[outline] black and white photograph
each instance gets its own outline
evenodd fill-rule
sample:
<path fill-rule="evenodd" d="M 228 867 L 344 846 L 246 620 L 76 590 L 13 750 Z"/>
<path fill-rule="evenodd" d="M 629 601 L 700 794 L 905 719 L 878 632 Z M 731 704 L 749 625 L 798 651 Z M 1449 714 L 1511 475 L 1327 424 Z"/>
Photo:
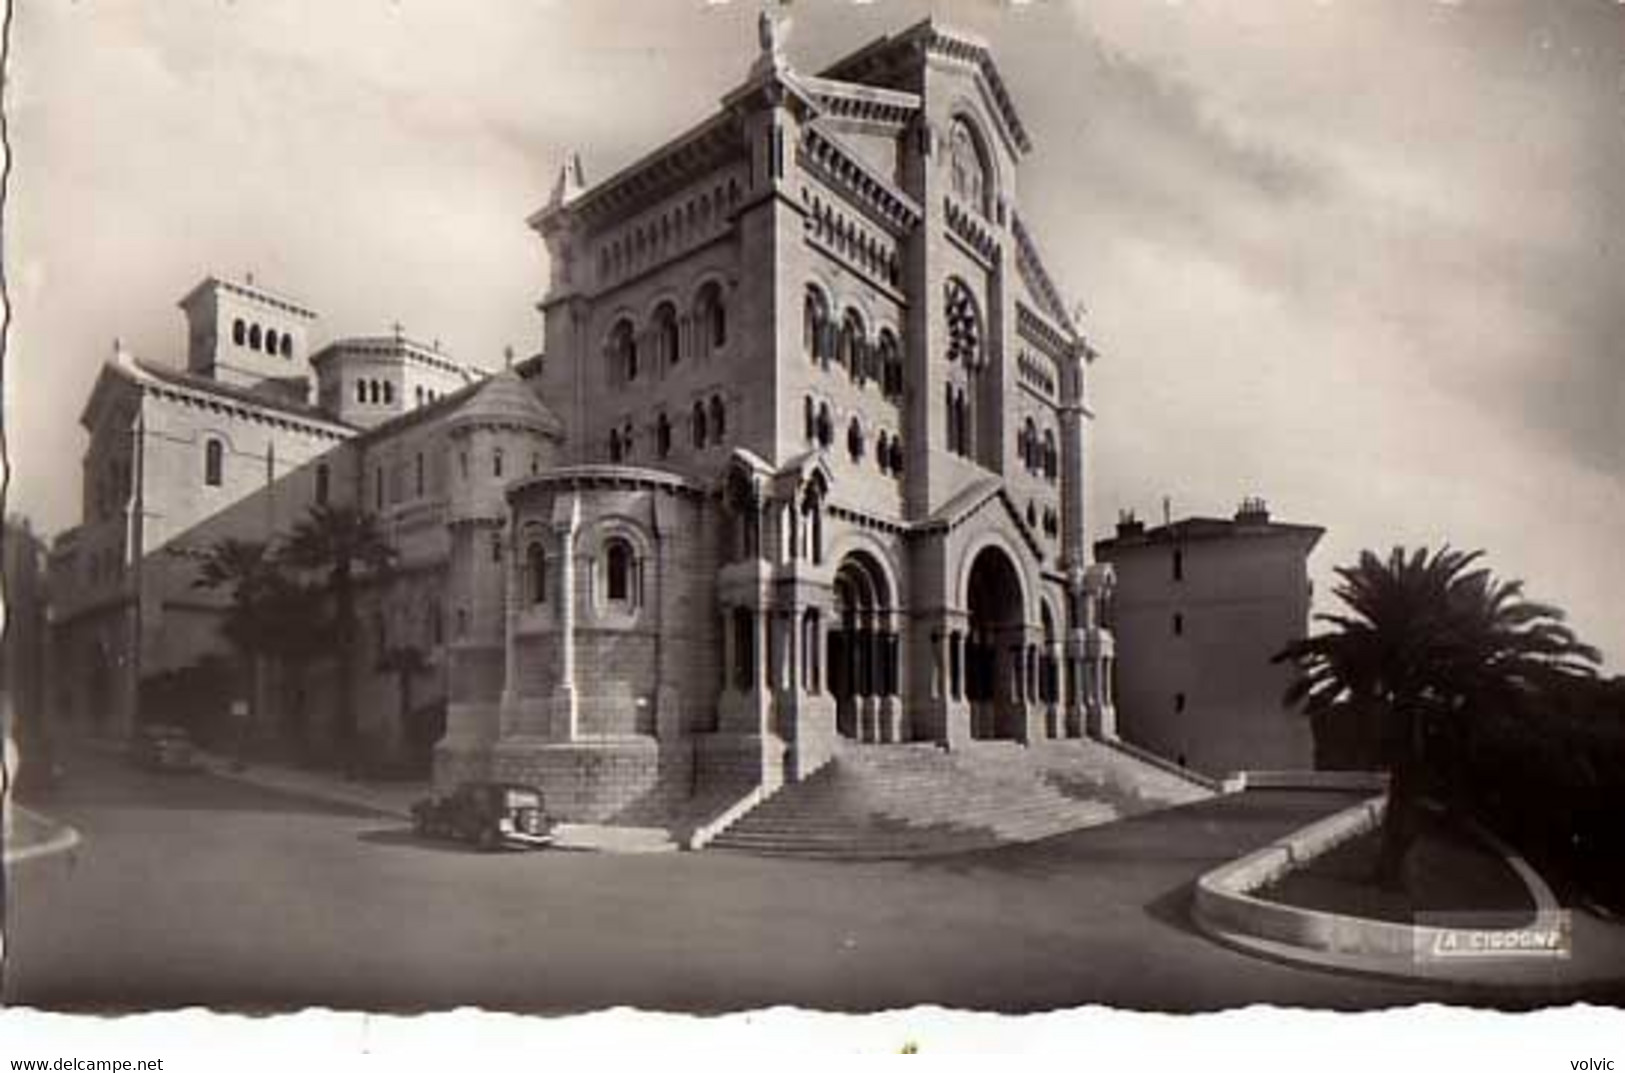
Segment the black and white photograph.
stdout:
<path fill-rule="evenodd" d="M 1145 1036 L 1170 1048 L 1243 1009 L 1209 1068 L 1369 1068 L 1407 1053 L 1359 1049 L 1433 1012 L 1440 1051 L 1477 1068 L 1625 1069 L 1625 89 L 1625 5 L 1611 0 L 479 0 L 11 0 L 4 25 L 4 922 L 0 1020 L 61 1013 L 0 1054 L 15 1069 L 187 1070 L 185 1051 L 78 1044 L 160 1014 L 258 1034 L 314 1009 L 403 1030 L 509 1013 L 541 1035 L 602 1011 L 726 1031 L 754 1010 L 819 1019 L 807 1045 L 893 1052 L 951 1051 L 952 1025 L 1087 1056 L 1090 1034 L 1054 1017 L 1166 1013 Z M 1308 1016 L 1339 1046 L 1304 1054 Z"/>

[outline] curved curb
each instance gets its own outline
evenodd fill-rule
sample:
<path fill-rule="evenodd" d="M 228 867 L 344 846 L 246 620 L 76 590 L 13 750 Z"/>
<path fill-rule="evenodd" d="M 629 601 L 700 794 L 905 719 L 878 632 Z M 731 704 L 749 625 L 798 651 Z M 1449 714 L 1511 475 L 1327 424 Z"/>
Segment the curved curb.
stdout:
<path fill-rule="evenodd" d="M 1197 879 L 1192 908 L 1193 923 L 1207 936 L 1243 952 L 1314 967 L 1413 980 L 1449 981 L 1472 985 L 1522 987 L 1580 982 L 1552 970 L 1569 963 L 1563 955 L 1503 959 L 1441 955 L 1463 936 L 1506 937 L 1524 929 L 1462 928 L 1402 924 L 1304 908 L 1258 898 L 1251 893 L 1355 837 L 1377 828 L 1386 810 L 1386 797 L 1375 797 L 1276 840 L 1263 848 L 1210 871 Z M 1489 844 L 1522 881 L 1536 908 L 1530 931 L 1568 935 L 1568 918 L 1549 887 L 1524 859 L 1476 823 L 1472 833 Z"/>
<path fill-rule="evenodd" d="M 11 804 L 10 808 L 29 817 L 33 821 L 44 827 L 55 828 L 53 834 L 44 841 L 14 850 L 8 849 L 3 856 L 3 863 L 6 867 L 72 850 L 81 842 L 81 836 L 77 829 L 70 825 L 59 823 L 20 805 Z"/>

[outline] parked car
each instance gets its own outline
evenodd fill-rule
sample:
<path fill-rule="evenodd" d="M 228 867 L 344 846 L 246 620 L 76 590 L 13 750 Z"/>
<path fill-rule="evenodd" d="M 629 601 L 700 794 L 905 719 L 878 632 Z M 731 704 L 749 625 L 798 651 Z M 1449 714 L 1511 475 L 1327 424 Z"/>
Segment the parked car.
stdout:
<path fill-rule="evenodd" d="M 189 772 L 201 770 L 200 758 L 186 731 L 182 727 L 166 724 L 154 724 L 140 728 L 131 743 L 130 753 L 133 763 L 151 770 Z"/>
<path fill-rule="evenodd" d="M 485 851 L 504 846 L 537 847 L 552 843 L 552 824 L 546 814 L 542 791 L 534 786 L 514 783 L 471 781 L 462 783 L 450 794 L 420 800 L 412 806 L 413 829 L 421 836 L 457 839 L 470 842 Z"/>

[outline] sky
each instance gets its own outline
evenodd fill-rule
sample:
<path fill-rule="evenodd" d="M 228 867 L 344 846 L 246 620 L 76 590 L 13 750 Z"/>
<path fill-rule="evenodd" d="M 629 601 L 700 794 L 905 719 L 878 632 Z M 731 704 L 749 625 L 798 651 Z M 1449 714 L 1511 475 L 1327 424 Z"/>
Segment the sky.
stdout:
<path fill-rule="evenodd" d="M 1625 3 L 1402 0 L 1100 0 L 796 2 L 788 48 L 792 64 L 809 71 L 929 13 L 987 40 L 1035 144 L 1019 177 L 1021 210 L 1101 357 L 1092 368 L 1092 538 L 1108 536 L 1119 512 L 1229 515 L 1244 496 L 1265 496 L 1276 518 L 1328 528 L 1312 560 L 1319 610 L 1331 610 L 1332 569 L 1370 548 L 1425 544 L 1483 549 L 1497 575 L 1525 579 L 1529 596 L 1561 606 L 1616 674 L 1625 668 Z M 546 254 L 523 220 L 543 203 L 567 151 L 580 152 L 590 184 L 703 118 L 742 80 L 756 53 L 756 3 L 688 0 L 145 0 L 19 3 L 11 29 L 5 104 L 11 168 L 2 240 L 11 317 L 4 379 L 10 510 L 54 534 L 77 521 L 82 403 L 116 336 L 147 360 L 184 362 L 180 297 L 206 273 L 255 278 L 318 309 L 321 337 L 383 332 L 393 323 L 479 366 L 540 349 Z"/>

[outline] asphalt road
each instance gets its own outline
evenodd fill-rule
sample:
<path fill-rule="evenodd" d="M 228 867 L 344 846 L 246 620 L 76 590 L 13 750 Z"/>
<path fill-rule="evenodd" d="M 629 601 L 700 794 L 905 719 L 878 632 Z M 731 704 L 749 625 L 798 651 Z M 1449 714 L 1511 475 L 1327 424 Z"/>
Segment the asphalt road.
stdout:
<path fill-rule="evenodd" d="M 205 776 L 161 775 L 134 770 L 112 757 L 83 757 L 45 809 L 79 828 L 85 840 L 75 854 L 15 867 L 6 893 L 7 955 L 0 995 L 7 1004 L 60 1009 L 147 1009 L 199 1005 L 266 1010 L 316 1005 L 377 1010 L 482 1007 L 528 1011 L 573 1011 L 623 1005 L 646 1009 L 720 1011 L 790 1004 L 808 1008 L 863 1010 L 930 1005 L 1022 1012 L 1099 1003 L 1132 1008 L 1194 1010 L 1264 1003 L 1331 1008 L 1365 1008 L 1466 997 L 1435 987 L 1318 972 L 1236 954 L 1193 932 L 1186 918 L 1190 882 L 1202 871 L 1339 806 L 1346 798 L 1270 791 L 1213 801 L 1023 846 L 924 861 L 847 863 L 777 860 L 716 852 L 621 856 L 558 852 L 484 854 L 414 839 L 401 822 Z"/>

